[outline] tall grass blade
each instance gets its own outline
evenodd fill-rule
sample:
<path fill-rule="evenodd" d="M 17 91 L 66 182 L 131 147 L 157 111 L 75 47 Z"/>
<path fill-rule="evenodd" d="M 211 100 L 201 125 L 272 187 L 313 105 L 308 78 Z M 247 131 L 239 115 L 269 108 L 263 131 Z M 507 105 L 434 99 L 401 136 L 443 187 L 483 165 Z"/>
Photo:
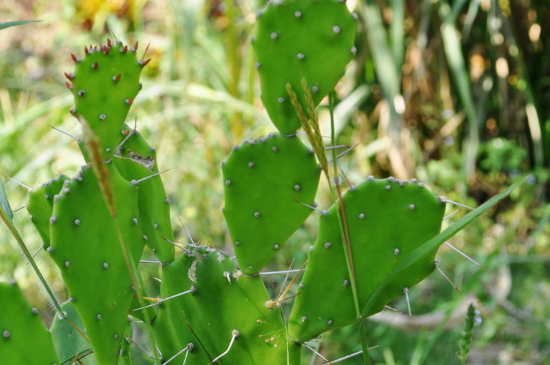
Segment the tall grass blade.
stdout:
<path fill-rule="evenodd" d="M 38 22 L 40 21 L 34 20 L 30 21 L 16 21 L 0 23 L 0 29 L 5 29 L 5 28 L 31 23 Z"/>
<path fill-rule="evenodd" d="M 2 181 L 0 179 L 0 206 L 2 207 L 3 211 L 10 220 L 13 219 L 13 215 L 9 202 L 5 193 L 5 192 Z"/>

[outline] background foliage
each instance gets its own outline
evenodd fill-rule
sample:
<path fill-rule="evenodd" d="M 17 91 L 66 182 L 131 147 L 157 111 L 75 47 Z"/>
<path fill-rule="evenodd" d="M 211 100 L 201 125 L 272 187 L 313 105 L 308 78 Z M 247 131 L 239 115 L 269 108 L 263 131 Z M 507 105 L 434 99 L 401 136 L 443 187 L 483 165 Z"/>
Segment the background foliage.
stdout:
<path fill-rule="evenodd" d="M 458 295 L 443 277 L 435 275 L 410 292 L 414 320 L 411 326 L 407 316 L 389 312 L 374 317 L 367 325 L 369 344 L 380 346 L 370 354 L 377 364 L 455 364 L 466 306 L 473 300 L 481 312 L 482 324 L 475 326 L 470 363 L 499 364 L 541 364 L 550 359 L 550 227 L 549 181 L 550 137 L 550 3 L 546 0 L 442 0 L 404 1 L 347 0 L 349 9 L 356 9 L 362 16 L 356 40 L 357 54 L 337 88 L 336 123 L 339 144 L 358 146 L 339 161 L 350 182 L 357 182 L 371 174 L 377 177 L 417 178 L 429 185 L 433 192 L 475 207 L 528 172 L 535 174 L 531 180 L 450 242 L 489 269 L 484 272 L 444 246 L 437 255 L 441 268 L 462 291 Z M 162 178 L 173 203 L 174 232 L 182 241 L 187 239 L 176 218 L 180 216 L 198 241 L 230 251 L 231 247 L 221 209 L 223 201 L 220 163 L 234 145 L 246 138 L 259 137 L 273 131 L 259 97 L 259 87 L 249 40 L 261 1 L 231 0 L 59 0 L 3 0 L 0 4 L 0 22 L 37 19 L 42 21 L 1 30 L 0 58 L 0 172 L 32 187 L 62 172 L 72 177 L 81 163 L 75 140 L 49 128 L 54 126 L 78 137 L 81 128 L 68 111 L 73 99 L 64 86 L 63 73 L 73 69 L 70 53 L 82 54 L 84 45 L 104 43 L 111 33 L 127 42 L 133 36 L 153 59 L 142 77 L 144 88 L 136 100 L 128 123 L 137 118 L 138 128 L 158 150 L 160 168 L 174 168 Z M 0 230 L 0 280 L 17 279 L 32 304 L 42 308 L 43 321 L 50 324 L 54 311 L 47 309 L 46 296 L 6 230 Z M 272 263 L 271 269 L 285 269 L 294 257 L 300 266 L 315 238 L 315 219 L 299 230 Z M 318 346 L 322 354 L 333 359 L 360 350 L 355 327 L 330 332 Z M 62 300 L 67 297 L 58 270 L 38 252 L 37 262 Z M 22 210 L 13 217 L 31 249 L 38 250 L 42 242 Z M 26 204 L 26 190 L 3 179 L 13 209 Z M 323 133 L 329 134 L 327 102 L 320 112 Z M 155 294 L 158 268 L 149 267 L 149 285 Z M 267 284 L 276 290 L 283 278 L 270 276 Z M 304 364 L 320 364 L 321 360 L 308 354 Z M 406 312 L 405 300 L 397 300 L 392 306 Z M 328 195 L 321 189 L 319 204 L 328 205 Z"/>

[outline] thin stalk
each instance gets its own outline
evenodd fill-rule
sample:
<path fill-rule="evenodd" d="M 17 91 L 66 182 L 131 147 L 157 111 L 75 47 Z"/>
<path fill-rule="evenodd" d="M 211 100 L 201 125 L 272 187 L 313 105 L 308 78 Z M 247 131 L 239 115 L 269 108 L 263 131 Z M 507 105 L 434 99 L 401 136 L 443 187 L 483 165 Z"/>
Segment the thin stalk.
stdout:
<path fill-rule="evenodd" d="M 338 173 L 338 169 L 336 155 L 336 150 L 332 148 L 332 158 L 334 177 L 336 184 L 336 189 L 338 194 L 339 208 L 336 205 L 336 212 L 338 220 L 340 232 L 344 248 L 347 268 L 351 283 L 351 287 L 355 305 L 356 315 L 360 323 L 361 334 L 360 334 L 363 351 L 364 364 L 367 365 L 371 363 L 368 354 L 368 346 L 364 329 L 364 323 L 361 317 L 360 305 L 359 301 L 355 274 L 347 225 L 344 206 L 340 188 L 338 184 L 339 180 Z M 331 121 L 331 144 L 335 145 L 334 107 L 334 91 L 329 92 L 329 106 Z M 334 201 L 336 202 L 336 199 L 329 175 L 326 174 L 331 194 Z"/>

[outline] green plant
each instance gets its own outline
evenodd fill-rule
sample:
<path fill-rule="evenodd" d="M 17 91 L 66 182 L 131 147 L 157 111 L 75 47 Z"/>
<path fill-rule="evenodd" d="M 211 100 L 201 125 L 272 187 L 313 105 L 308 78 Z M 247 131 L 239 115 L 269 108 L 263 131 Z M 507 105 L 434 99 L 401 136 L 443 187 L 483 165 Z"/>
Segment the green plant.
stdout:
<path fill-rule="evenodd" d="M 342 2 L 332 0 L 312 2 L 273 2 L 262 12 L 255 41 L 265 107 L 280 133 L 242 143 L 232 151 L 223 167 L 226 198 L 225 214 L 240 270 L 225 253 L 210 247 L 174 242 L 169 217 L 169 206 L 156 163 L 156 153 L 137 131 L 123 124 L 140 87 L 139 72 L 149 62 L 136 58 L 137 42 L 131 46 L 109 42 L 106 46 L 86 48 L 84 59 L 73 56 L 77 68 L 66 83 L 76 99 L 72 112 L 82 124 L 83 138 L 78 140 L 87 164 L 71 179 L 61 176 L 30 191 L 28 210 L 44 241 L 44 247 L 61 271 L 71 299 L 60 306 L 52 294 L 58 313 L 49 335 L 14 283 L 1 284 L 1 312 L 11 314 L 0 319 L 3 335 L 0 355 L 9 365 L 25 362 L 131 364 L 132 321 L 144 320 L 155 362 L 165 364 L 175 360 L 189 364 L 225 363 L 230 364 L 299 364 L 302 344 L 328 330 L 359 322 L 379 311 L 392 299 L 403 294 L 435 270 L 434 256 L 438 246 L 509 193 L 511 187 L 439 234 L 447 200 L 432 195 L 420 182 L 369 178 L 343 194 L 334 151 L 331 166 L 325 153 L 315 110 L 322 98 L 328 95 L 332 105 L 332 90 L 353 54 L 354 19 Z M 273 300 L 257 274 L 315 209 L 321 212 L 319 235 L 308 262 L 301 290 L 286 327 L 279 307 L 287 297 L 289 285 Z M 137 267 L 146 244 L 162 264 L 161 298 L 149 298 Z M 330 184 L 335 204 L 327 210 L 316 209 L 314 201 L 321 173 Z M 2 192 L 2 217 L 32 262 L 8 215 L 6 198 Z M 312 147 L 307 147 L 295 133 L 302 126 Z M 364 358 L 368 364 L 366 337 L 362 335 Z M 182 254 L 175 258 L 175 246 L 182 248 Z M 27 338 L 36 342 L 28 351 Z"/>

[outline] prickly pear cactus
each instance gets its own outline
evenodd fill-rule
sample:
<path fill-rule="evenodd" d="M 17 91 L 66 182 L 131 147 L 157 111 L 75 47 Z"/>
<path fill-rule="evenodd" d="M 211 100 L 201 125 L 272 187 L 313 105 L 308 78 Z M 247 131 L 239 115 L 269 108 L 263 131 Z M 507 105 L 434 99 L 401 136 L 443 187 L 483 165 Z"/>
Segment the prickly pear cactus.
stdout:
<path fill-rule="evenodd" d="M 98 363 L 116 365 L 127 322 L 126 318 L 133 296 L 132 281 L 121 245 L 123 244 L 130 249 L 126 254 L 137 263 L 141 255 L 145 242 L 138 217 L 138 187 L 123 179 L 119 174 L 112 163 L 107 164 L 109 171 L 109 182 L 113 190 L 119 226 L 115 224 L 104 199 L 96 176 L 91 168 L 86 166 L 71 180 L 67 181 L 54 203 L 53 215 L 50 219 L 51 228 L 51 245 L 47 251 L 60 269 L 72 300 L 85 326 Z"/>
<path fill-rule="evenodd" d="M 304 77 L 311 89 L 314 107 L 329 93 L 343 75 L 345 68 L 355 53 L 354 42 L 356 23 L 355 17 L 348 10 L 344 1 L 336 0 L 299 1 L 291 0 L 269 1 L 265 8 L 257 12 L 257 32 L 252 41 L 257 59 L 255 65 L 260 76 L 262 101 L 272 121 L 281 133 L 288 135 L 296 132 L 301 125 L 286 89 L 286 83 L 291 85 L 305 109 L 306 103 L 301 81 Z"/>
<path fill-rule="evenodd" d="M 36 308 L 32 308 L 23 295 L 20 288 L 13 280 L 8 283 L 0 283 L 0 323 L 0 329 L 1 333 L 0 342 L 0 359 L 2 359 L 2 364 L 9 365 L 34 364 L 55 365 L 59 363 L 50 334 L 46 329 L 40 319 L 40 317 Z"/>
<path fill-rule="evenodd" d="M 365 305 L 371 295 L 406 255 L 439 233 L 445 208 L 443 203 L 420 183 L 389 179 L 378 180 L 368 179 L 359 185 L 349 189 L 343 197 L 343 202 L 359 300 L 361 307 Z M 344 246 L 335 209 L 340 205 L 336 203 L 321 218 L 318 238 L 310 253 L 306 272 L 289 319 L 289 332 L 292 338 L 300 342 L 307 341 L 326 331 L 348 325 L 357 321 L 350 277 L 347 268 Z M 410 288 L 428 276 L 434 269 L 436 249 L 392 279 L 369 313 L 369 316 L 382 310 L 387 303 L 403 295 L 405 288 Z"/>
<path fill-rule="evenodd" d="M 246 274 L 254 274 L 263 268 L 312 212 L 312 210 L 301 204 L 313 205 L 321 170 L 316 163 L 313 150 L 306 147 L 297 136 L 287 138 L 276 134 L 257 140 L 247 141 L 233 149 L 222 169 L 225 183 L 225 204 L 224 213 L 232 239 L 236 256 L 241 269 Z"/>
<path fill-rule="evenodd" d="M 72 55 L 76 67 L 74 73 L 65 73 L 69 82 L 65 83 L 75 97 L 75 106 L 71 111 L 77 118 L 85 120 L 100 140 L 105 161 L 112 157 L 120 141 L 120 137 L 126 117 L 135 98 L 142 86 L 139 82 L 140 73 L 146 63 L 137 59 L 136 52 L 138 42 L 132 48 L 119 41 L 113 43 L 109 40 L 107 45 L 85 48 L 85 56 L 82 58 Z"/>
<path fill-rule="evenodd" d="M 46 249 L 50 246 L 50 219 L 52 215 L 54 199 L 60 192 L 65 181 L 70 180 L 67 176 L 60 174 L 60 176 L 45 183 L 40 185 L 29 192 L 29 200 L 26 208 L 30 215 L 30 218 L 40 235 L 43 241 L 43 248 Z"/>

